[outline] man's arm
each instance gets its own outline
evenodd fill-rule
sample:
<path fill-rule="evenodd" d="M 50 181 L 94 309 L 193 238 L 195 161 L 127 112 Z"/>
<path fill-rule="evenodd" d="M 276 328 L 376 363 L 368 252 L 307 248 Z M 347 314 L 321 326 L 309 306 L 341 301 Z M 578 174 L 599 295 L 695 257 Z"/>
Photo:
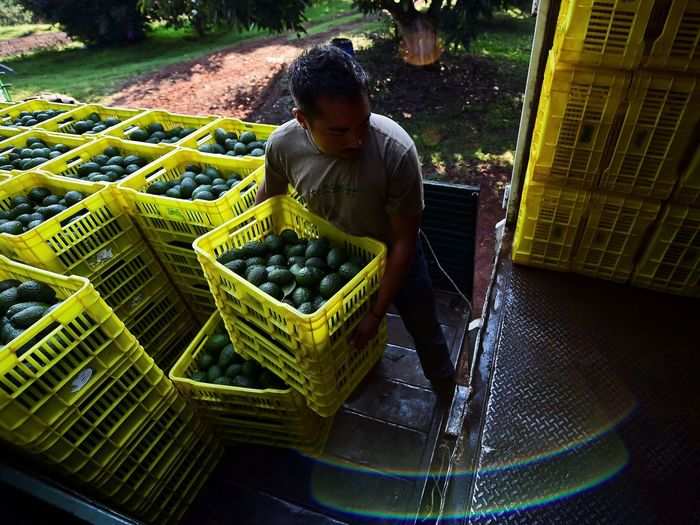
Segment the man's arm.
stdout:
<path fill-rule="evenodd" d="M 256 196 L 256 204 L 260 204 L 269 198 L 279 195 L 286 195 L 286 187 L 282 192 L 279 187 L 276 187 L 271 191 L 267 189 L 267 171 L 265 178 L 259 187 Z"/>
<path fill-rule="evenodd" d="M 358 325 L 351 339 L 351 343 L 358 349 L 364 348 L 370 340 L 376 336 L 379 325 L 401 287 L 413 261 L 415 254 L 418 233 L 421 220 L 421 214 L 415 215 L 398 215 L 390 217 L 392 243 L 387 256 L 385 271 L 380 286 L 376 302 L 365 317 Z"/>

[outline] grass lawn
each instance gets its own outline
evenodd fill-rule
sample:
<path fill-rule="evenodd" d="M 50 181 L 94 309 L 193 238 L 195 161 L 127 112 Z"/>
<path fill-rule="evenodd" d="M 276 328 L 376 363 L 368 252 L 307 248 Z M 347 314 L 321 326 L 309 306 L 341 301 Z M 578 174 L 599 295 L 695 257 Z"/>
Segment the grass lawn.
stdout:
<path fill-rule="evenodd" d="M 0 26 L 0 41 L 12 39 L 31 35 L 56 31 L 56 27 L 48 24 L 21 24 L 23 25 L 4 26 Z"/>
<path fill-rule="evenodd" d="M 89 49 L 78 43 L 72 44 L 63 48 L 37 52 L 31 55 L 7 59 L 5 63 L 16 71 L 17 75 L 12 78 L 13 96 L 18 99 L 39 92 L 56 92 L 69 95 L 83 101 L 97 101 L 115 91 L 129 78 L 158 69 L 171 64 L 194 59 L 245 40 L 269 36 L 270 32 L 256 29 L 236 33 L 228 32 L 210 35 L 197 40 L 189 30 L 176 30 L 158 26 L 150 34 L 147 40 L 139 44 L 106 49 Z M 352 0 L 323 0 L 313 4 L 306 12 L 310 34 L 316 30 L 316 26 L 321 25 L 327 30 L 334 26 L 354 21 L 358 15 L 352 9 Z"/>

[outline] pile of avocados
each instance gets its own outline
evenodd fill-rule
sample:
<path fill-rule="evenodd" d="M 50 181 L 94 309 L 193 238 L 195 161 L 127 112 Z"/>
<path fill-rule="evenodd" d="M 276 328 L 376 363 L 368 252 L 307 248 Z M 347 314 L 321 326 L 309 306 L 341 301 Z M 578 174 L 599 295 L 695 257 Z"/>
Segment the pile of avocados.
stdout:
<path fill-rule="evenodd" d="M 365 262 L 358 257 L 349 257 L 342 247 L 333 247 L 327 238 L 306 239 L 299 238 L 294 230 L 286 229 L 277 234 L 269 234 L 263 240 L 251 242 L 222 254 L 217 260 L 227 268 L 245 279 L 276 300 L 281 301 L 297 309 L 301 314 L 311 314 L 317 310 L 365 267 Z"/>
<path fill-rule="evenodd" d="M 156 181 L 147 188 L 146 193 L 156 195 L 161 195 L 173 198 L 189 200 L 203 200 L 212 201 L 217 199 L 241 181 L 241 176 L 236 173 L 225 174 L 216 168 L 211 166 L 192 165 L 184 166 L 184 172 L 179 178 L 168 181 Z"/>
<path fill-rule="evenodd" d="M 197 357 L 197 369 L 191 373 L 190 378 L 195 381 L 220 385 L 259 389 L 273 388 L 278 389 L 287 389 L 287 385 L 273 373 L 263 368 L 256 362 L 252 360 L 246 360 L 236 353 L 229 337 L 221 326 L 215 333 L 208 337 L 202 352 Z"/>
<path fill-rule="evenodd" d="M 245 131 L 238 136 L 235 132 L 229 132 L 222 128 L 216 128 L 212 134 L 214 142 L 201 145 L 197 148 L 200 152 L 232 156 L 236 157 L 241 156 L 249 156 L 260 157 L 264 156 L 265 152 L 266 141 L 259 141 L 253 131 Z"/>
<path fill-rule="evenodd" d="M 55 291 L 46 284 L 31 280 L 22 282 L 14 279 L 0 280 L 0 344 L 6 345 L 19 336 L 41 318 L 56 308 L 62 303 L 57 300 Z M 31 346 L 26 346 L 25 350 Z"/>
<path fill-rule="evenodd" d="M 5 233 L 13 235 L 19 235 L 36 227 L 84 199 L 84 195 L 77 191 L 69 191 L 64 194 L 53 193 L 50 189 L 43 187 L 35 187 L 26 195 L 17 195 L 8 202 L 8 208 L 0 211 L 0 233 Z"/>
<path fill-rule="evenodd" d="M 45 109 L 47 110 L 33 111 L 21 111 L 16 118 L 10 120 L 3 125 L 11 127 L 30 127 L 55 117 L 66 112 L 64 110 Z"/>
<path fill-rule="evenodd" d="M 80 135 L 87 134 L 96 134 L 104 131 L 122 122 L 118 117 L 108 117 L 103 120 L 99 114 L 93 111 L 85 120 L 75 121 L 73 124 L 73 129 L 72 133 Z"/>
<path fill-rule="evenodd" d="M 6 171 L 17 170 L 27 170 L 35 168 L 51 159 L 53 159 L 69 151 L 71 148 L 66 145 L 61 143 L 55 144 L 48 144 L 36 137 L 31 137 L 26 140 L 24 147 L 12 147 L 4 151 L 0 152 L 0 170 Z"/>
<path fill-rule="evenodd" d="M 189 127 L 175 126 L 167 130 L 164 125 L 158 122 L 153 122 L 145 128 L 139 127 L 135 127 L 127 132 L 127 139 L 135 141 L 156 144 L 164 143 L 173 144 L 179 141 L 198 129 L 194 127 Z"/>
<path fill-rule="evenodd" d="M 148 160 L 138 155 L 120 151 L 118 147 L 110 146 L 105 149 L 102 153 L 79 165 L 75 174 L 62 173 L 63 176 L 94 182 L 114 182 L 132 174 L 146 165 Z"/>

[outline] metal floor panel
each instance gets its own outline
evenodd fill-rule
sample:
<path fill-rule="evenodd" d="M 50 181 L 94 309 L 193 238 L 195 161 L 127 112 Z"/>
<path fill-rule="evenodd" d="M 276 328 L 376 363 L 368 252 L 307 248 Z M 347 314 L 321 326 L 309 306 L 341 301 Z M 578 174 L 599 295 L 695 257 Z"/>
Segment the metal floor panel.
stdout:
<path fill-rule="evenodd" d="M 700 345 L 697 334 L 700 318 L 700 301 L 651 292 L 569 274 L 562 274 L 511 265 L 507 254 L 500 262 L 485 332 L 484 345 L 475 383 L 478 393 L 471 402 L 469 421 L 473 462 L 465 461 L 461 486 L 466 492 L 464 511 L 453 515 L 453 523 L 486 524 L 700 524 L 700 489 L 696 480 L 700 465 L 700 430 L 697 380 Z"/>
<path fill-rule="evenodd" d="M 323 458 L 313 459 L 292 451 L 262 447 L 244 446 L 229 449 L 194 504 L 185 521 L 193 525 L 208 523 L 244 525 L 283 525 L 309 522 L 321 524 L 338 522 L 350 525 L 369 523 L 380 524 L 414 523 L 426 482 L 444 413 L 436 407 L 435 397 L 423 375 L 411 340 L 398 316 L 389 313 L 389 344 L 382 360 L 353 394 L 337 416 Z M 459 356 L 467 326 L 468 312 L 453 294 L 438 294 L 438 315 L 449 344 L 453 361 Z M 235 512 L 239 507 L 246 512 Z"/>

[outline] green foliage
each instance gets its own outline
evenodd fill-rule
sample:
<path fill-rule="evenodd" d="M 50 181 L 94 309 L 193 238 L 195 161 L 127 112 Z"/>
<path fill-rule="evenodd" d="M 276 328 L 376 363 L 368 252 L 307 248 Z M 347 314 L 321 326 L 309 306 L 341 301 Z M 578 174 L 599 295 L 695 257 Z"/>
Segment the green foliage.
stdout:
<path fill-rule="evenodd" d="M 110 45 L 140 41 L 144 39 L 147 20 L 147 16 L 137 8 L 137 0 L 105 0 L 98 2 L 87 0 L 19 0 L 20 4 L 36 16 L 52 23 L 58 23 L 68 35 L 87 44 L 94 45 Z"/>
<path fill-rule="evenodd" d="M 25 24 L 30 24 L 36 21 L 33 14 L 22 6 L 18 1 L 12 0 L 0 0 L 0 26 L 7 26 Z"/>
<path fill-rule="evenodd" d="M 258 28 L 279 32 L 290 30 L 303 31 L 302 23 L 306 20 L 304 10 L 311 5 L 312 0 L 257 0 L 253 2 L 232 2 L 225 0 L 140 0 L 140 7 L 147 12 L 151 12 L 171 26 L 176 27 L 191 25 L 201 34 L 213 30 L 225 28 L 243 29 Z"/>

